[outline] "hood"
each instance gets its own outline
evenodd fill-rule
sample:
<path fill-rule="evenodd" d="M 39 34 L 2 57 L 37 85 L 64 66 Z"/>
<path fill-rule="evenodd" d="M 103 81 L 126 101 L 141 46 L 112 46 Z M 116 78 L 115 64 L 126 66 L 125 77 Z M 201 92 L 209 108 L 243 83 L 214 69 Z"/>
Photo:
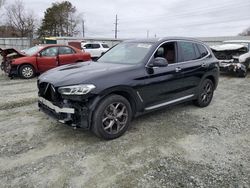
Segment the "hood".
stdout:
<path fill-rule="evenodd" d="M 209 47 L 213 50 L 218 51 L 229 51 L 238 50 L 242 48 L 246 48 L 245 45 L 239 44 L 224 44 L 220 45 L 217 45 Z"/>
<path fill-rule="evenodd" d="M 83 62 L 72 64 L 57 67 L 46 72 L 39 77 L 39 83 L 43 82 L 47 82 L 52 84 L 56 87 L 71 85 L 84 84 L 97 84 L 96 82 L 102 80 L 102 81 L 109 77 L 109 79 L 112 74 L 119 74 L 122 72 L 130 70 L 134 65 L 115 64 L 113 63 L 102 63 L 90 61 L 86 62 Z"/>
<path fill-rule="evenodd" d="M 5 58 L 12 55 L 12 54 L 19 57 L 24 57 L 27 56 L 23 53 L 22 53 L 19 51 L 13 48 L 3 49 L 0 48 L 0 55 L 4 58 Z"/>

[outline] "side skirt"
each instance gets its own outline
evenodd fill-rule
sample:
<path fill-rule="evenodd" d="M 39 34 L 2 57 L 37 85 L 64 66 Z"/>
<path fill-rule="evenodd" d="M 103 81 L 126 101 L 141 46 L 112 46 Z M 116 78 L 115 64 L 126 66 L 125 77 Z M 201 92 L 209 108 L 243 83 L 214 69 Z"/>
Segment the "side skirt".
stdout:
<path fill-rule="evenodd" d="M 186 100 L 191 98 L 195 96 L 194 94 L 186 96 L 180 98 L 169 101 L 155 105 L 145 108 L 146 111 L 148 111 L 156 109 L 162 107 L 167 106 L 171 104 L 178 103 L 178 102 Z"/>

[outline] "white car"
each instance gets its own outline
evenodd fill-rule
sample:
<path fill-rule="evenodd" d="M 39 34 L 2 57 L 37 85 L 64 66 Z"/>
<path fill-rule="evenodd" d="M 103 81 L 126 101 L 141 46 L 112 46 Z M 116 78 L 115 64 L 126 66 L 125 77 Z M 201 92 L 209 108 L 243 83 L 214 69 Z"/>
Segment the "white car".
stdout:
<path fill-rule="evenodd" d="M 229 41 L 224 41 L 222 45 L 211 46 L 212 51 L 219 61 L 220 70 L 226 72 L 230 72 L 235 73 L 240 77 L 246 77 L 248 73 L 248 69 L 250 68 L 250 40 L 233 40 Z"/>
<path fill-rule="evenodd" d="M 85 43 L 81 43 L 81 46 L 84 51 L 90 53 L 92 59 L 95 59 L 99 57 L 108 50 L 109 50 L 109 46 L 107 44 L 99 42 L 83 42 Z"/>

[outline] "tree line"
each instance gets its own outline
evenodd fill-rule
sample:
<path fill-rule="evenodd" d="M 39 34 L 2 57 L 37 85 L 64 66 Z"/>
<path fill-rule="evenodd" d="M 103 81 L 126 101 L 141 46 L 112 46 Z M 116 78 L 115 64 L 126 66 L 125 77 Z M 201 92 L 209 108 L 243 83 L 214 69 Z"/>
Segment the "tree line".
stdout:
<path fill-rule="evenodd" d="M 67 36 L 69 37 L 77 35 L 79 33 L 78 26 L 81 20 L 80 15 L 77 11 L 76 7 L 72 5 L 72 3 L 68 1 L 64 1 L 52 3 L 50 7 L 45 10 L 43 19 L 39 20 L 37 16 L 33 11 L 26 8 L 24 2 L 21 0 L 17 0 L 11 4 L 4 0 L 0 0 L 0 8 L 4 10 L 2 14 L 0 12 L 0 16 L 3 18 L 4 22 L 0 24 L 0 37 L 26 37 L 33 38 L 35 34 L 37 37 L 56 36 Z"/>

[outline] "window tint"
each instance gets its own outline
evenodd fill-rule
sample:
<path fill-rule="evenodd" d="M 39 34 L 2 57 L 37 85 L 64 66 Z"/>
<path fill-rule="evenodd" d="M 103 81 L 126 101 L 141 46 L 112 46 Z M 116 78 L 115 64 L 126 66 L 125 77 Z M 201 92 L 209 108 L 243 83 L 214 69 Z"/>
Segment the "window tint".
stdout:
<path fill-rule="evenodd" d="M 155 59 L 157 57 L 161 57 L 165 58 L 168 62 L 170 64 L 176 63 L 176 57 L 175 42 L 169 42 L 167 43 L 166 43 L 160 46 L 154 55 Z"/>
<path fill-rule="evenodd" d="M 72 48 L 68 47 L 60 47 L 59 50 L 59 54 L 73 54 L 74 52 Z"/>
<path fill-rule="evenodd" d="M 108 48 L 110 47 L 106 44 L 102 44 L 102 47 L 104 48 Z"/>
<path fill-rule="evenodd" d="M 196 53 L 195 44 L 194 44 L 190 42 L 179 42 L 179 46 L 181 50 L 182 54 L 182 58 L 181 61 L 187 61 L 194 60 L 199 58 L 199 54 Z"/>
<path fill-rule="evenodd" d="M 86 44 L 83 46 L 87 49 L 91 49 L 92 47 L 92 45 L 90 44 Z"/>
<path fill-rule="evenodd" d="M 92 48 L 95 49 L 100 48 L 100 44 L 92 44 Z"/>
<path fill-rule="evenodd" d="M 199 48 L 200 58 L 202 58 L 208 55 L 208 51 L 207 50 L 203 45 L 199 44 L 197 44 L 198 50 Z"/>
<path fill-rule="evenodd" d="M 58 51 L 58 47 L 50 47 L 46 49 L 41 52 L 41 56 L 46 57 L 53 57 L 57 56 Z"/>

